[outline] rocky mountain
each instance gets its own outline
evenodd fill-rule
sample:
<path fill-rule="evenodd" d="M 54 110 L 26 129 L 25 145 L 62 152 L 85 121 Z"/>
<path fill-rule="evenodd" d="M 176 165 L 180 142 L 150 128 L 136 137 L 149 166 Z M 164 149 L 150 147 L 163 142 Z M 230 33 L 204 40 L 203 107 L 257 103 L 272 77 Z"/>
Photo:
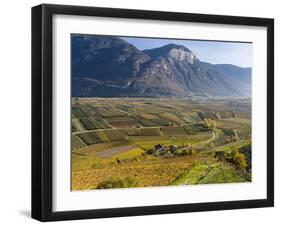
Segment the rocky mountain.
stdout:
<path fill-rule="evenodd" d="M 184 46 L 173 44 L 166 45 L 162 47 L 143 51 L 140 50 L 120 38 L 109 36 L 81 35 L 72 35 L 72 95 L 75 97 L 110 97 L 119 96 L 142 97 L 190 97 L 194 96 L 217 97 L 250 97 L 251 93 L 251 68 L 242 68 L 237 66 L 224 64 L 216 65 L 200 61 L 193 52 Z"/>

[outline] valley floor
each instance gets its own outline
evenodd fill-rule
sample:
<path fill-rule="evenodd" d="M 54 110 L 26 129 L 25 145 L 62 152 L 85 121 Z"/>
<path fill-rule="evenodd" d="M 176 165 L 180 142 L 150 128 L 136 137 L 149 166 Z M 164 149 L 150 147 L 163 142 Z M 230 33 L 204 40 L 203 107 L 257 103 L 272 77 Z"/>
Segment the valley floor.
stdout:
<path fill-rule="evenodd" d="M 251 181 L 251 109 L 249 101 L 241 100 L 194 101 L 181 99 L 125 98 L 84 98 L 80 99 L 74 98 L 72 102 L 72 189 L 75 190 L 157 186 L 222 183 L 247 182 Z"/>

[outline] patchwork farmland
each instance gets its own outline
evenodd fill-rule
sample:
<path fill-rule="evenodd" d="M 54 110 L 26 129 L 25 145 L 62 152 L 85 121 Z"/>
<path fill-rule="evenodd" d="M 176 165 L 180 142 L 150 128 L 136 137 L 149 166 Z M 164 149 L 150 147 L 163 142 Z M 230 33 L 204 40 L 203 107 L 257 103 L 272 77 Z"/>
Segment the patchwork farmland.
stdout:
<path fill-rule="evenodd" d="M 107 188 L 136 187 L 198 184 L 209 183 L 251 182 L 251 100 L 197 100 L 158 98 L 72 98 L 72 190 L 81 190 Z"/>

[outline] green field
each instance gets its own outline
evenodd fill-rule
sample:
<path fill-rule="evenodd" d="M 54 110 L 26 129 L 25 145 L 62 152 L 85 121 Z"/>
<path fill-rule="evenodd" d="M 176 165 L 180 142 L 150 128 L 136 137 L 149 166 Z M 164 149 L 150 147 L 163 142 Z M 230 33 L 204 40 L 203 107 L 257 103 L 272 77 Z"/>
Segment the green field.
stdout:
<path fill-rule="evenodd" d="M 158 186 L 200 184 L 242 182 L 251 181 L 251 100 L 196 100 L 156 98 L 73 98 L 72 103 L 72 190 L 82 190 L 104 188 Z"/>

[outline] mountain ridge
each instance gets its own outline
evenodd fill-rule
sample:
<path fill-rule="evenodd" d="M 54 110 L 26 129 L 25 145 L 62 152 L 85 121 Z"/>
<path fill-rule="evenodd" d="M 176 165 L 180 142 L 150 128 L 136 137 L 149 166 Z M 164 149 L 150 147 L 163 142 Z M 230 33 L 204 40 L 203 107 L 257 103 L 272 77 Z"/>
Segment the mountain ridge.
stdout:
<path fill-rule="evenodd" d="M 109 36 L 90 36 L 76 35 L 71 38 L 72 56 L 72 96 L 77 97 L 110 97 L 114 96 L 119 97 L 125 96 L 134 97 L 187 97 L 192 96 L 217 97 L 246 97 L 251 95 L 251 68 L 244 68 L 228 64 L 212 64 L 200 61 L 197 57 L 191 50 L 184 46 L 171 43 L 161 47 L 145 50 L 140 50 L 131 44 L 120 38 Z"/>

